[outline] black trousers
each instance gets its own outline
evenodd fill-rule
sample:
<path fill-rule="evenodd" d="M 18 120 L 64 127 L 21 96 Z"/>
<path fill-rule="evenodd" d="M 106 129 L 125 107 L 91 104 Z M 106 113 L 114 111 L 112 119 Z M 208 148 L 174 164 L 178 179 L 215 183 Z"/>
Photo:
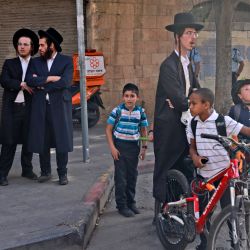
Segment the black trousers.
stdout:
<path fill-rule="evenodd" d="M 118 149 L 120 153 L 119 160 L 114 161 L 115 169 L 114 182 L 115 180 L 115 196 L 117 208 L 120 209 L 128 207 L 131 205 L 136 203 L 135 199 L 136 187 L 138 172 L 137 168 L 138 164 L 138 159 L 140 148 L 137 142 L 127 142 L 123 141 L 115 140 L 115 145 L 117 149 Z"/>
<path fill-rule="evenodd" d="M 45 137 L 45 141 L 43 153 L 39 154 L 40 165 L 41 171 L 41 175 L 46 175 L 51 174 L 51 156 L 50 152 L 51 144 L 54 148 L 55 140 L 54 129 L 52 125 L 52 117 L 51 112 L 50 105 L 51 104 L 47 103 L 46 108 L 46 114 Z M 57 171 L 59 176 L 63 176 L 67 174 L 68 153 L 69 152 L 57 152 L 57 149 L 56 151 Z"/>
<path fill-rule="evenodd" d="M 13 111 L 13 141 L 17 143 L 11 144 L 2 144 L 0 159 L 0 176 L 5 177 L 7 177 L 10 170 L 12 166 L 14 160 L 17 144 L 23 143 L 22 145 L 21 158 L 22 174 L 28 174 L 33 171 L 32 160 L 33 153 L 27 151 L 27 119 L 25 106 L 24 106 L 20 104 L 14 104 Z"/>

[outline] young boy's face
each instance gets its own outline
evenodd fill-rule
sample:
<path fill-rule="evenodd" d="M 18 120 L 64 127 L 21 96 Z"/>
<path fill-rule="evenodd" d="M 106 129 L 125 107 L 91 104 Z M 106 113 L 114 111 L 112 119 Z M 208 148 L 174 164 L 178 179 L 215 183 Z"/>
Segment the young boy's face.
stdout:
<path fill-rule="evenodd" d="M 192 95 L 191 93 L 190 99 L 189 97 L 190 101 L 189 106 L 191 115 L 194 116 L 198 115 L 201 116 L 204 114 L 206 114 L 208 110 L 208 105 L 211 106 L 207 103 L 209 102 L 202 102 L 202 100 L 200 96 L 194 93 Z"/>
<path fill-rule="evenodd" d="M 125 104 L 125 106 L 129 109 L 133 109 L 135 105 L 137 100 L 138 100 L 138 98 L 137 94 L 132 91 L 125 91 L 123 95 L 123 100 Z"/>
<path fill-rule="evenodd" d="M 248 84 L 243 86 L 242 86 L 238 95 L 241 100 L 245 103 L 250 103 L 250 84 Z"/>

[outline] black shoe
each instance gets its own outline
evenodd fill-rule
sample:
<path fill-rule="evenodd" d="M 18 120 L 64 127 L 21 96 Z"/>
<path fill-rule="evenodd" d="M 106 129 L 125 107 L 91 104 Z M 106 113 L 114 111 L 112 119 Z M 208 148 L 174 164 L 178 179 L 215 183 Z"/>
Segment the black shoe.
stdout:
<path fill-rule="evenodd" d="M 52 175 L 51 174 L 43 175 L 43 174 L 39 177 L 38 178 L 38 182 L 41 183 L 49 181 L 52 177 Z"/>
<path fill-rule="evenodd" d="M 22 175 L 20 176 L 27 178 L 31 180 L 38 180 L 38 176 L 32 171 L 28 173 L 22 173 Z"/>
<path fill-rule="evenodd" d="M 127 208 L 123 208 L 118 210 L 120 214 L 124 216 L 125 217 L 134 217 L 134 213 L 129 209 Z"/>
<path fill-rule="evenodd" d="M 0 185 L 3 186 L 7 186 L 8 185 L 8 181 L 6 177 L 0 177 Z"/>
<path fill-rule="evenodd" d="M 206 245 L 205 245 L 201 243 L 200 245 L 196 246 L 196 250 L 205 250 L 206 249 Z"/>
<path fill-rule="evenodd" d="M 62 176 L 59 176 L 59 184 L 62 185 L 67 185 L 68 183 L 68 179 L 66 175 Z"/>
<path fill-rule="evenodd" d="M 130 210 L 133 210 L 131 211 L 135 214 L 140 214 L 140 212 L 136 206 L 137 205 L 133 204 L 129 206 L 128 206 Z"/>

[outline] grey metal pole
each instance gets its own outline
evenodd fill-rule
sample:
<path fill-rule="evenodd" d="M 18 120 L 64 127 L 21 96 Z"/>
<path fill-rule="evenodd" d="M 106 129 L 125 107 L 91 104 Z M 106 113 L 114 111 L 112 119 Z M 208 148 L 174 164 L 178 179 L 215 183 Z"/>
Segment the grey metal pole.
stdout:
<path fill-rule="evenodd" d="M 88 117 L 87 110 L 86 89 L 86 79 L 85 58 L 85 54 L 84 33 L 84 25 L 83 4 L 83 0 L 76 0 L 77 23 L 78 45 L 78 57 L 80 69 L 80 85 L 81 107 L 81 123 L 82 133 L 83 155 L 83 162 L 87 162 L 89 159 L 89 147 L 88 126 Z"/>

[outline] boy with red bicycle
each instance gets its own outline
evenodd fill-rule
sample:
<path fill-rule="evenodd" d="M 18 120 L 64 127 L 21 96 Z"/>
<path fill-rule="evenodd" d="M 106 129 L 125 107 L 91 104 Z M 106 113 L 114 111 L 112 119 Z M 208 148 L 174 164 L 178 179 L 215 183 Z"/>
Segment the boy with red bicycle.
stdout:
<path fill-rule="evenodd" d="M 214 140 L 203 138 L 199 135 L 203 134 L 211 134 L 227 136 L 242 134 L 250 136 L 250 128 L 247 127 L 237 122 L 228 116 L 223 116 L 217 113 L 213 108 L 214 102 L 214 94 L 209 88 L 200 88 L 192 93 L 190 97 L 190 111 L 192 116 L 194 117 L 187 127 L 187 136 L 190 141 L 190 155 L 197 170 L 197 174 L 202 178 L 210 178 L 220 171 L 228 167 L 230 163 L 230 158 L 224 147 Z M 223 208 L 230 204 L 230 197 L 229 190 L 227 190 L 222 197 L 220 203 L 222 208 Z M 207 240 L 204 234 L 200 234 L 201 242 L 196 248 L 197 250 L 206 249 Z M 200 199 L 200 212 L 204 212 L 203 211 L 209 201 L 209 197 L 204 197 L 204 199 Z M 213 184 L 216 186 L 220 183 L 220 180 Z"/>

